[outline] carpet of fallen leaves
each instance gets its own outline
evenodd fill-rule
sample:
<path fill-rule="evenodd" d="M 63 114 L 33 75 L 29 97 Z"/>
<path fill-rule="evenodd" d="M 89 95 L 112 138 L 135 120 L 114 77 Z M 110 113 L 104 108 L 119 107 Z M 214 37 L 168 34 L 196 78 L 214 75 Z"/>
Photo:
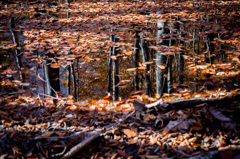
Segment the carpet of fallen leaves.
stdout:
<path fill-rule="evenodd" d="M 207 153 L 212 152 L 211 156 L 204 156 L 204 158 L 235 158 L 239 157 L 240 133 L 239 129 L 240 117 L 240 105 L 239 100 L 232 100 L 226 105 L 211 105 L 204 103 L 195 106 L 191 108 L 162 112 L 160 108 L 169 106 L 163 99 L 159 100 L 154 104 L 144 104 L 148 101 L 142 100 L 143 94 L 134 95 L 135 100 L 131 99 L 119 102 L 111 102 L 111 96 L 108 96 L 103 99 L 91 104 L 78 102 L 74 102 L 71 96 L 65 98 L 61 98 L 36 96 L 32 97 L 28 94 L 24 95 L 16 95 L 2 94 L 0 102 L 0 153 L 1 157 L 12 158 L 71 158 L 145 158 L 179 158 L 203 155 Z"/>

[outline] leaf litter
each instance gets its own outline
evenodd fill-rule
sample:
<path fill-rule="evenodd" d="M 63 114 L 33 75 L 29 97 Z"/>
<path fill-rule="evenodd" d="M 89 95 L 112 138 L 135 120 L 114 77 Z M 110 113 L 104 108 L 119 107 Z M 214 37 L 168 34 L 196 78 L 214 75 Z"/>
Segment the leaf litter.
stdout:
<path fill-rule="evenodd" d="M 161 99 L 151 104 L 143 104 L 147 101 L 138 101 L 137 98 L 119 102 L 112 102 L 108 97 L 95 103 L 79 103 L 67 102 L 73 98 L 66 98 L 62 106 L 58 108 L 58 103 L 49 102 L 55 98 L 50 98 L 44 99 L 17 95 L 10 98 L 1 98 L 0 109 L 1 124 L 0 125 L 1 157 L 14 158 L 18 157 L 39 158 L 65 158 L 85 156 L 87 158 L 118 158 L 140 158 L 145 157 L 149 158 L 182 157 L 191 157 L 209 152 L 216 152 L 220 154 L 226 149 L 232 148 L 234 152 L 239 148 L 239 103 L 239 99 L 233 98 L 235 100 L 230 101 L 228 106 L 218 104 L 204 103 L 191 108 L 175 109 L 168 111 L 162 111 L 161 107 L 166 108 L 172 104 L 171 102 L 166 102 Z M 123 105 L 126 109 L 127 104 L 130 109 L 127 111 L 115 111 Z M 114 107 L 111 110 L 105 109 L 111 105 Z M 180 104 L 187 101 L 181 101 L 177 103 Z M 140 100 L 142 95 L 138 95 Z M 215 103 L 218 103 L 216 99 Z"/>

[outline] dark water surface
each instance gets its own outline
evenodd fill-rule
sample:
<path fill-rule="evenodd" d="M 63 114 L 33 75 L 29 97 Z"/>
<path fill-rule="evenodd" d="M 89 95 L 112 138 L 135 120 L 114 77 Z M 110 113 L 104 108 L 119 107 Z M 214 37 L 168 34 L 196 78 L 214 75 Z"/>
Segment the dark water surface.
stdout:
<path fill-rule="evenodd" d="M 81 5 L 76 2 L 71 4 L 68 10 L 66 4 L 54 6 L 50 9 L 42 4 L 38 6 L 31 4 L 35 11 L 23 15 L 15 13 L 14 17 L 15 21 L 3 20 L 1 25 L 0 40 L 0 65 L 1 95 L 19 93 L 36 95 L 41 94 L 56 96 L 56 91 L 59 96 L 72 95 L 77 100 L 101 99 L 110 92 L 116 99 L 123 98 L 128 98 L 133 91 L 141 91 L 151 97 L 162 95 L 167 96 L 171 95 L 175 98 L 182 97 L 199 97 L 203 94 L 223 94 L 232 90 L 239 88 L 239 58 L 240 52 L 237 46 L 240 42 L 227 42 L 232 39 L 228 36 L 233 36 L 235 32 L 239 32 L 239 25 L 236 21 L 238 17 L 232 17 L 230 21 L 226 21 L 224 16 L 216 15 L 212 16 L 200 15 L 196 21 L 181 16 L 175 17 L 176 22 L 155 21 L 155 23 L 146 20 L 151 13 L 138 11 L 129 16 L 111 8 L 108 13 L 105 13 L 104 3 L 99 3 L 100 7 L 94 3 L 88 3 L 90 9 L 82 10 L 76 6 Z M 121 20 L 116 23 L 116 16 Z M 131 8 L 131 3 L 126 4 Z M 155 17 L 161 15 L 156 13 Z M 108 20 L 103 18 L 109 16 Z M 94 20 L 86 19 L 90 17 Z M 22 92 L 18 90 L 26 90 Z"/>

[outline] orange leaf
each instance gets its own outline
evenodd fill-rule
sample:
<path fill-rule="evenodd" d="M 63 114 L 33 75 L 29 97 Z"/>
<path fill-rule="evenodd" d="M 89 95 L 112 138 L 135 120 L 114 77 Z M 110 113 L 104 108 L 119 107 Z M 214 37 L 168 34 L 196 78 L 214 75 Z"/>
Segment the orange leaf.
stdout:
<path fill-rule="evenodd" d="M 165 55 L 174 55 L 174 52 L 164 52 Z"/>
<path fill-rule="evenodd" d="M 157 143 L 158 137 L 158 136 L 155 137 L 151 136 L 149 137 L 150 141 L 150 143 L 149 141 L 150 145 L 153 145 Z"/>
<path fill-rule="evenodd" d="M 157 68 L 158 66 L 161 70 L 165 69 L 165 66 L 164 65 L 157 65 Z"/>
<path fill-rule="evenodd" d="M 60 66 L 59 65 L 54 63 L 55 64 L 51 64 L 51 67 L 54 68 L 59 68 Z"/>
<path fill-rule="evenodd" d="M 133 131 L 129 129 L 123 129 L 124 134 L 127 135 L 128 138 L 135 137 L 136 135 L 137 134 Z"/>

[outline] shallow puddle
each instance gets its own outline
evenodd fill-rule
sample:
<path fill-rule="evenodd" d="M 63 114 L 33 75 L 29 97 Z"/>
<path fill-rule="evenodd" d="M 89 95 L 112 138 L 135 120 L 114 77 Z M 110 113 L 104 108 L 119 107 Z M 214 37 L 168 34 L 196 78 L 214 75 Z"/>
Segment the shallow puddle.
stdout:
<path fill-rule="evenodd" d="M 236 15 L 229 21 L 222 15 L 215 14 L 210 17 L 203 14 L 188 13 L 188 15 L 172 15 L 167 12 L 163 14 L 150 13 L 154 5 L 145 3 L 148 7 L 145 12 L 138 10 L 128 14 L 123 13 L 135 4 L 126 1 L 125 9 L 121 4 L 116 2 L 110 3 L 74 2 L 69 5 L 65 4 L 53 5 L 30 3 L 29 8 L 25 8 L 26 12 L 20 12 L 13 13 L 13 20 L 8 21 L 3 19 L 1 27 L 0 40 L 0 64 L 1 70 L 0 74 L 2 95 L 18 93 L 22 94 L 26 93 L 36 95 L 43 94 L 51 96 L 67 96 L 71 95 L 77 100 L 84 100 L 101 99 L 110 92 L 115 100 L 124 99 L 136 94 L 145 94 L 149 97 L 164 97 L 167 101 L 180 98 L 218 97 L 239 88 L 239 57 L 240 53 L 238 48 L 239 40 L 229 37 L 236 35 L 231 30 L 230 23 L 233 27 L 238 25 Z"/>

